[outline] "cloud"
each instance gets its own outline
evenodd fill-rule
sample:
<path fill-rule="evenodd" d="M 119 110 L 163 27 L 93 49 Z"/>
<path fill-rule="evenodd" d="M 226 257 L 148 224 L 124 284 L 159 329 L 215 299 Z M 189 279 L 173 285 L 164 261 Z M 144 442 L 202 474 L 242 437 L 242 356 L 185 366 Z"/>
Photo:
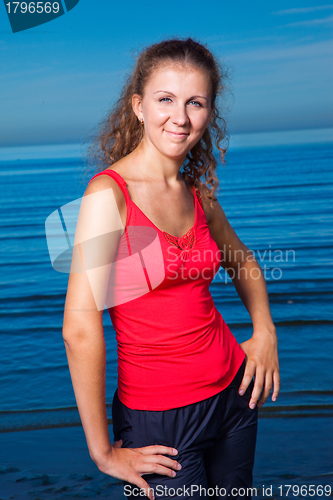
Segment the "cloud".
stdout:
<path fill-rule="evenodd" d="M 227 49 L 228 51 L 233 50 L 237 50 L 237 46 L 238 47 L 260 46 L 274 43 L 276 44 L 286 42 L 288 41 L 288 35 L 278 35 L 274 34 L 274 35 L 251 37 L 243 38 L 239 37 L 235 38 L 229 37 L 225 35 L 216 35 L 212 36 L 202 37 L 202 40 L 206 43 L 211 47 L 215 49 L 220 48 Z"/>
<path fill-rule="evenodd" d="M 262 62 L 271 62 L 275 60 L 284 62 L 288 60 L 296 61 L 313 58 L 315 60 L 325 57 L 331 58 L 333 54 L 333 44 L 332 40 L 324 40 L 324 41 L 309 43 L 300 43 L 282 46 L 278 45 L 266 47 L 262 46 L 258 48 L 251 48 L 235 52 L 230 51 L 226 56 L 229 59 L 242 67 L 246 64 L 250 64 Z"/>
<path fill-rule="evenodd" d="M 313 7 L 295 8 L 283 10 L 273 12 L 273 14 L 277 15 L 294 14 L 309 13 L 321 10 L 333 9 L 333 4 L 328 4 L 330 5 L 315 6 Z"/>
<path fill-rule="evenodd" d="M 287 24 L 282 27 L 285 27 L 304 26 L 309 26 L 323 24 L 332 23 L 333 21 L 333 15 L 331 16 L 330 16 L 323 18 L 308 20 L 300 21 Z"/>

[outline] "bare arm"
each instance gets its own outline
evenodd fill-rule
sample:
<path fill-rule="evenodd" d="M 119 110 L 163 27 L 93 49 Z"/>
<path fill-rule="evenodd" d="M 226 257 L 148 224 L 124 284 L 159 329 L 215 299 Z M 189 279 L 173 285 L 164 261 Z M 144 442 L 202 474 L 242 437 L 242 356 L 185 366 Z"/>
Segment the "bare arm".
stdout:
<path fill-rule="evenodd" d="M 92 266 L 102 259 L 100 254 L 103 243 L 103 234 L 109 229 L 102 224 L 106 218 L 107 192 L 112 198 L 113 193 L 120 211 L 119 215 L 123 218 L 124 204 L 118 187 L 114 181 L 106 176 L 99 176 L 89 184 L 83 197 L 76 229 L 72 266 L 72 271 L 69 276 L 68 286 L 64 313 L 63 334 L 71 377 L 81 421 L 84 429 L 90 454 L 93 460 L 100 455 L 110 451 L 110 442 L 108 430 L 105 400 L 105 377 L 106 355 L 103 326 L 103 312 L 104 306 L 96 303 L 100 291 L 91 285 L 93 274 L 88 275 L 87 271 L 94 273 Z M 107 258 L 111 263 L 118 244 L 120 234 L 114 231 L 111 245 L 108 249 Z M 107 282 L 108 274 L 106 269 L 100 284 L 102 289 L 102 281 Z M 94 249 L 89 248 L 85 242 L 93 242 Z M 90 206 L 83 206 L 86 200 L 90 201 Z M 108 228 L 112 230 L 112 221 Z M 95 224 L 100 224 L 98 229 Z"/>
<path fill-rule="evenodd" d="M 265 279 L 261 268 L 254 255 L 238 237 L 228 220 L 221 206 L 216 199 L 211 208 L 209 200 L 203 199 L 204 209 L 211 234 L 222 253 L 222 266 L 230 276 L 238 294 L 249 313 L 253 324 L 253 337 L 240 345 L 246 353 L 247 362 L 245 372 L 239 390 L 240 394 L 245 392 L 255 374 L 255 384 L 249 405 L 254 408 L 256 404 L 263 406 L 273 386 L 272 400 L 275 401 L 278 395 L 280 383 L 276 329 L 272 319 Z"/>
<path fill-rule="evenodd" d="M 176 461 L 166 457 L 162 454 L 175 455 L 173 449 L 163 446 L 153 446 L 135 449 L 121 448 L 121 441 L 111 445 L 108 428 L 105 399 L 105 381 L 106 353 L 103 326 L 103 314 L 106 292 L 109 282 L 110 267 L 105 263 L 112 263 L 122 232 L 119 227 L 125 227 L 126 215 L 126 202 L 121 190 L 115 181 L 108 176 L 96 177 L 88 186 L 82 201 L 76 230 L 71 272 L 69 278 L 64 314 L 63 335 L 74 392 L 90 455 L 101 471 L 136 485 L 148 491 L 148 485 L 141 475 L 155 472 L 167 475 L 173 475 L 173 469 L 178 469 Z M 81 264 L 82 270 L 77 272 Z"/>

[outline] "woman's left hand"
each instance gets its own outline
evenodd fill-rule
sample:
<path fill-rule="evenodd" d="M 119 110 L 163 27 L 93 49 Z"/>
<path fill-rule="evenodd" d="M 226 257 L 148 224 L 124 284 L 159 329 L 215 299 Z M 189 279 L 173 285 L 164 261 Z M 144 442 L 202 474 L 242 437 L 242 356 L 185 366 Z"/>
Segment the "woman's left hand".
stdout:
<path fill-rule="evenodd" d="M 239 394 L 243 395 L 247 389 L 253 378 L 255 376 L 254 386 L 249 403 L 250 408 L 254 409 L 256 405 L 262 407 L 269 395 L 273 386 L 272 401 L 275 401 L 278 395 L 280 386 L 279 364 L 277 346 L 278 343 L 277 338 L 276 331 L 266 328 L 257 328 L 250 339 L 240 344 L 246 355 L 246 364 L 243 378 L 239 388 Z"/>

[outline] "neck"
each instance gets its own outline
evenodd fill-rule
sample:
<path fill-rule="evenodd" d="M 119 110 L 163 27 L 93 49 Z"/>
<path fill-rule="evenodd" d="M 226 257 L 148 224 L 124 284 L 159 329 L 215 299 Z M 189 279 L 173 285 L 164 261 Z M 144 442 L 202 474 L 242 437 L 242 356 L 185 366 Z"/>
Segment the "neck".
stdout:
<path fill-rule="evenodd" d="M 180 158 L 170 158 L 160 153 L 154 146 L 143 139 L 143 140 L 131 154 L 135 160 L 135 164 L 137 165 L 141 175 L 152 181 L 162 182 L 167 185 L 171 185 L 179 181 L 181 177 L 179 171 L 186 158 L 186 155 Z"/>

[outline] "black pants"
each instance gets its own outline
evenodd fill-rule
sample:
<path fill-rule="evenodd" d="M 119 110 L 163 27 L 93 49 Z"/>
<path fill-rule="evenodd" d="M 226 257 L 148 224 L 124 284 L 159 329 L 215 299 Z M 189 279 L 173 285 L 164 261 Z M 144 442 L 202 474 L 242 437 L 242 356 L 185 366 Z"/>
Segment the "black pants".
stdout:
<path fill-rule="evenodd" d="M 199 402 L 182 407 L 163 411 L 132 410 L 120 402 L 116 390 L 113 400 L 112 411 L 114 440 L 123 439 L 123 447 L 136 448 L 156 444 L 173 447 L 179 451 L 178 455 L 169 457 L 181 462 L 182 468 L 174 477 L 157 474 L 144 474 L 144 478 L 153 490 L 156 500 L 170 498 L 197 500 L 222 498 L 243 499 L 251 498 L 252 476 L 257 434 L 258 408 L 252 409 L 248 407 L 254 383 L 253 379 L 243 397 L 239 395 L 238 390 L 244 373 L 245 359 L 235 377 L 228 387 L 214 396 Z M 138 487 L 124 481 L 124 493 L 127 498 L 140 498 Z"/>

